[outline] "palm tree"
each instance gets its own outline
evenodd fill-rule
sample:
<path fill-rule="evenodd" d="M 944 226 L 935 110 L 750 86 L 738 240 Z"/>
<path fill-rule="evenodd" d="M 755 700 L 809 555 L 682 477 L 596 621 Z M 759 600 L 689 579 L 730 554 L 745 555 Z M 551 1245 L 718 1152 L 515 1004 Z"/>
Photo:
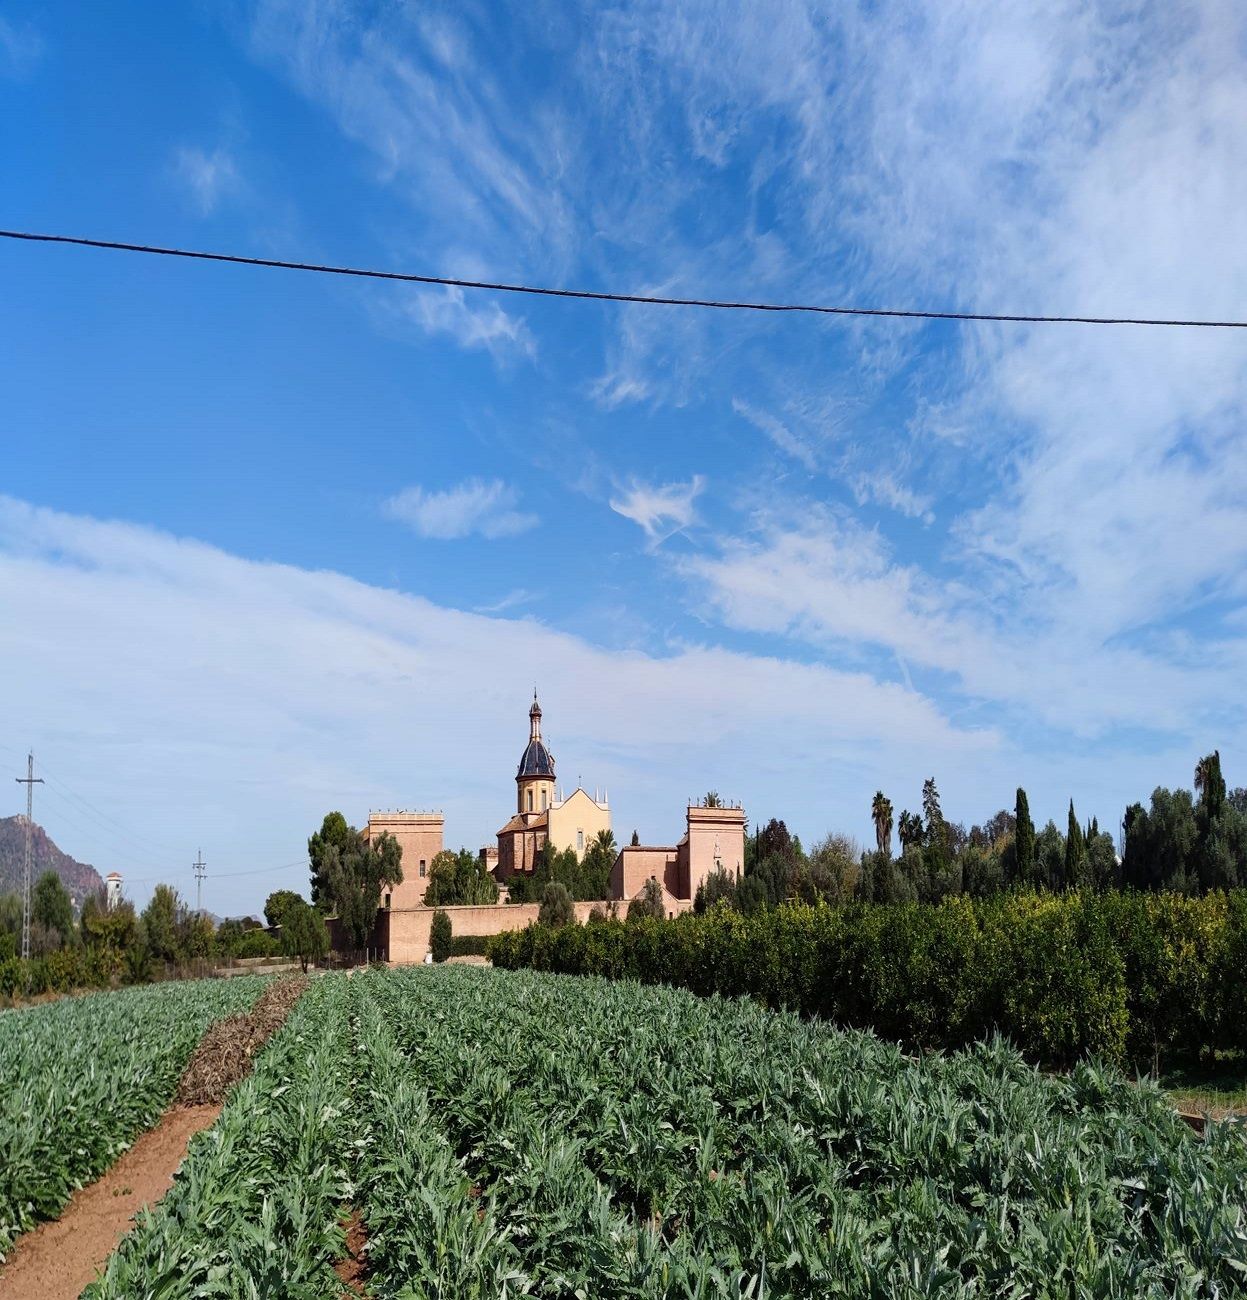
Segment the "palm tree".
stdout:
<path fill-rule="evenodd" d="M 898 831 L 901 844 L 903 850 L 912 844 L 921 845 L 923 830 L 922 820 L 920 815 L 902 811 L 898 825 Z"/>
<path fill-rule="evenodd" d="M 603 853 L 608 855 L 613 859 L 618 849 L 611 829 L 606 829 L 598 831 L 595 838 L 595 844 Z"/>
<path fill-rule="evenodd" d="M 878 851 L 890 858 L 893 823 L 893 807 L 890 800 L 879 790 L 874 797 L 872 805 L 872 817 L 875 825 Z"/>

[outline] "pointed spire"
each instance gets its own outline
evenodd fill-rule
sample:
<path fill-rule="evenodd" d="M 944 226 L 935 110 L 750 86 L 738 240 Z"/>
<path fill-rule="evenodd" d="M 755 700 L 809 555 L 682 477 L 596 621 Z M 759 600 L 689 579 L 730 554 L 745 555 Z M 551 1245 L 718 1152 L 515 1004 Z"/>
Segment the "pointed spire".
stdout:
<path fill-rule="evenodd" d="M 537 696 L 536 688 L 534 688 L 533 702 L 529 712 L 530 720 L 530 740 L 540 740 L 541 735 L 540 728 L 540 721 L 542 713 Z"/>

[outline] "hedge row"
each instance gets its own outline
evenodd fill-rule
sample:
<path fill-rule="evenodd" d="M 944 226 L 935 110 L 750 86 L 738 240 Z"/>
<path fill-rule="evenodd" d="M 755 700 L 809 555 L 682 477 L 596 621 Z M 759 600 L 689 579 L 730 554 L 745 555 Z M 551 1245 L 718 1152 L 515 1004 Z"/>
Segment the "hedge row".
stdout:
<path fill-rule="evenodd" d="M 452 936 L 450 947 L 450 956 L 485 956 L 490 936 L 478 935 Z"/>
<path fill-rule="evenodd" d="M 937 904 L 790 906 L 746 916 L 723 907 L 666 921 L 608 922 L 552 929 L 535 926 L 493 937 L 487 952 L 494 964 L 678 985 L 704 995 L 748 995 L 772 1007 L 788 1007 L 844 1026 L 867 1027 L 918 1048 L 956 1048 L 1000 1031 L 1033 1061 L 1060 1066 L 1090 1054 L 1155 1070 L 1163 1058 L 1192 1058 L 1213 1049 L 1247 1050 L 1247 890 L 1193 897 L 1163 894 L 1016 894 L 978 901 L 956 896 Z"/>
<path fill-rule="evenodd" d="M 103 948 L 64 948 L 25 961 L 13 956 L 0 962 L 0 995 L 11 999 L 19 994 L 34 995 L 49 992 L 65 993 L 76 989 L 108 988 L 123 978 L 126 972 L 124 956 L 116 950 Z"/>

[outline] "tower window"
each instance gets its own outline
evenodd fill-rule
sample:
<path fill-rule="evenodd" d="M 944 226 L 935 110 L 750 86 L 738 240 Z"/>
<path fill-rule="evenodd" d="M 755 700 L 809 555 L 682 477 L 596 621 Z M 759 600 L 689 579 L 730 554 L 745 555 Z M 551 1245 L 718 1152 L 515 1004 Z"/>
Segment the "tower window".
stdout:
<path fill-rule="evenodd" d="M 577 850 L 582 853 L 584 849 L 584 833 L 583 829 L 577 829 Z"/>
<path fill-rule="evenodd" d="M 423 879 L 426 875 L 426 860 L 420 860 L 419 865 L 419 876 Z"/>
<path fill-rule="evenodd" d="M 391 893 L 387 892 L 385 895 L 384 904 L 386 909 L 389 910 L 391 907 Z"/>

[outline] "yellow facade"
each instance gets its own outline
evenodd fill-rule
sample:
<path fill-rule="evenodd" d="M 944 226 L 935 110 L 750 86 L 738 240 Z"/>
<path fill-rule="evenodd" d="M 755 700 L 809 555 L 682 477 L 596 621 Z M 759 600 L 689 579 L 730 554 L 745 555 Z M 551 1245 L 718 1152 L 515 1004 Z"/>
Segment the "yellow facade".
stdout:
<path fill-rule="evenodd" d="M 545 811 L 555 802 L 555 785 L 553 779 L 537 778 L 528 778 L 517 783 L 517 813 L 523 814 L 540 813 Z"/>
<path fill-rule="evenodd" d="M 552 804 L 548 819 L 548 842 L 558 850 L 573 849 L 580 859 L 600 831 L 611 831 L 611 813 L 605 802 L 599 802 L 581 788 L 577 788 L 568 798 Z"/>

